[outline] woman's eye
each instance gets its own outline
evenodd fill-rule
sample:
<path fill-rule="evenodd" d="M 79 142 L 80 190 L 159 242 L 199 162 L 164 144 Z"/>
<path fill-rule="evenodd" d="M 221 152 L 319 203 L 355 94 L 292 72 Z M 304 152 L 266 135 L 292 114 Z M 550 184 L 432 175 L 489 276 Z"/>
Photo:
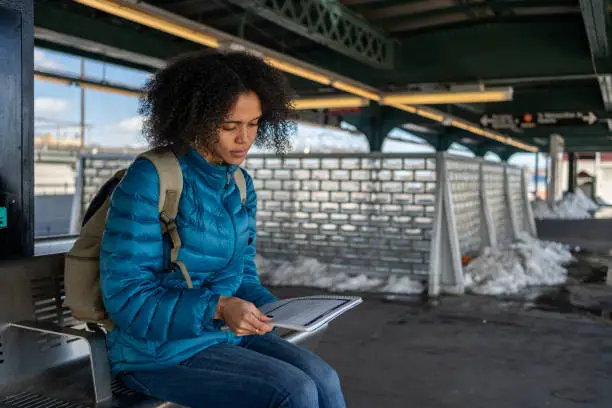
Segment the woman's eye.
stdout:
<path fill-rule="evenodd" d="M 252 127 L 257 127 L 258 125 L 258 123 L 251 123 L 247 126 Z"/>
<path fill-rule="evenodd" d="M 237 130 L 237 127 L 235 126 L 224 126 L 221 128 L 225 131 L 229 131 L 228 132 Z"/>

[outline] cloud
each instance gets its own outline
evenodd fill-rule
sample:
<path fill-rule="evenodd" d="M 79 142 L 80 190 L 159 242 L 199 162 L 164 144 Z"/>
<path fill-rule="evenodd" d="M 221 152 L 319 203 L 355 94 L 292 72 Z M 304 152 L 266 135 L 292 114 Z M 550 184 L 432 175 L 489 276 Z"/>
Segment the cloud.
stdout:
<path fill-rule="evenodd" d="M 39 49 L 34 49 L 34 63 L 35 67 L 48 70 L 62 70 L 62 65 L 48 56 L 47 52 Z"/>
<path fill-rule="evenodd" d="M 116 123 L 108 125 L 106 129 L 116 132 L 126 134 L 133 134 L 140 133 L 142 129 L 143 121 L 143 116 L 134 116 L 129 118 L 124 119 Z"/>
<path fill-rule="evenodd" d="M 123 147 L 128 146 L 135 147 L 139 147 L 146 144 L 141 134 L 143 121 L 143 117 L 139 116 L 135 116 L 123 119 L 118 122 L 105 125 L 97 130 L 89 142 L 98 144 L 102 146 Z"/>
<path fill-rule="evenodd" d="M 70 105 L 68 100 L 56 98 L 48 97 L 35 97 L 34 107 L 35 115 L 39 117 L 52 118 L 56 118 L 62 114 L 68 111 Z"/>

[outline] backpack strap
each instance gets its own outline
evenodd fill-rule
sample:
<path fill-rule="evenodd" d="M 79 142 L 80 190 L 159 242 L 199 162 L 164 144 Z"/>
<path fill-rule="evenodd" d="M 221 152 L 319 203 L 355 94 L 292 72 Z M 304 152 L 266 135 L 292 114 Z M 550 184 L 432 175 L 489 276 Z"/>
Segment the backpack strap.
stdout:
<path fill-rule="evenodd" d="M 183 177 L 179 162 L 175 154 L 170 149 L 155 149 L 140 154 L 139 156 L 147 159 L 153 163 L 159 175 L 159 188 L 160 190 L 158 206 L 159 216 L 162 227 L 162 232 L 170 237 L 171 245 L 171 263 L 179 267 L 187 283 L 188 288 L 194 288 L 186 266 L 178 260 L 178 256 L 182 243 L 177 229 L 176 218 L 178 211 L 179 203 L 183 188 Z"/>
<path fill-rule="evenodd" d="M 242 204 L 245 205 L 246 203 L 247 196 L 246 183 L 245 177 L 242 169 L 238 168 L 234 173 L 234 179 L 240 193 L 241 199 Z"/>

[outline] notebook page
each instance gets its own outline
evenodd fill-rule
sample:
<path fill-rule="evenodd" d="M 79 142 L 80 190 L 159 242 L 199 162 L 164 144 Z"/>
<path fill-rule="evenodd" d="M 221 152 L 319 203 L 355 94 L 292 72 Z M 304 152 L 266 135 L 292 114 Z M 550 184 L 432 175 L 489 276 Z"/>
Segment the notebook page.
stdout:
<path fill-rule="evenodd" d="M 350 300 L 344 299 L 320 299 L 298 299 L 279 302 L 281 304 L 272 304 L 262 307 L 261 311 L 267 315 L 273 318 L 272 324 L 288 324 L 296 326 L 307 326 L 333 312 L 337 309 L 350 302 Z"/>

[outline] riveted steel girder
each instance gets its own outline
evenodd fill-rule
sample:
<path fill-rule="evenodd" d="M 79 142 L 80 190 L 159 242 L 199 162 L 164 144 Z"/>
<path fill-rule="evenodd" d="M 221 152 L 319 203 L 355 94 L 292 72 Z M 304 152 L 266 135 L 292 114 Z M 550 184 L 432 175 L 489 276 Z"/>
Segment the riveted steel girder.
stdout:
<path fill-rule="evenodd" d="M 335 0 L 227 0 L 236 4 L 259 16 L 341 53 L 377 68 L 392 69 L 394 64 L 395 43 L 385 35 L 382 31 Z"/>

